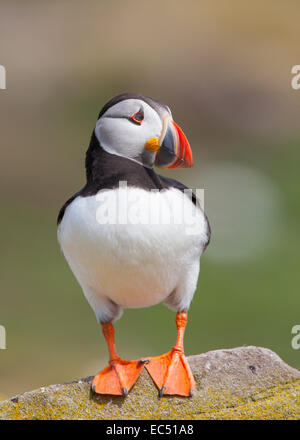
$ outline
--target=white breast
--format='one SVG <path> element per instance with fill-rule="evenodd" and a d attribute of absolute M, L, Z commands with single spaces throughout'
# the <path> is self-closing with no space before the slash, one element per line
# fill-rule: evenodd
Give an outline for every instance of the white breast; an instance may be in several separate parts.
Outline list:
<path fill-rule="evenodd" d="M 163 301 L 178 288 L 192 267 L 199 270 L 199 259 L 207 238 L 206 222 L 200 209 L 195 209 L 191 201 L 178 190 L 170 189 L 159 192 L 153 192 L 135 188 L 118 188 L 120 189 L 102 191 L 95 196 L 78 197 L 68 206 L 58 230 L 58 238 L 65 257 L 88 298 L 91 293 L 102 298 L 108 298 L 122 307 L 145 307 Z M 195 292 L 187 292 L 188 296 Z"/>

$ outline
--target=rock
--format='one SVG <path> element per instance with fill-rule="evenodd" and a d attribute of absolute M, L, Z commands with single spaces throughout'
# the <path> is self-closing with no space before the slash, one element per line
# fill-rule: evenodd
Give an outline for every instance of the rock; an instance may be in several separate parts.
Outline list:
<path fill-rule="evenodd" d="M 173 397 L 167 396 L 159 398 L 157 389 L 145 369 L 127 397 L 99 396 L 94 395 L 91 390 L 91 377 L 78 380 L 74 382 L 43 387 L 36 391 L 28 392 L 6 401 L 0 402 L 0 419 L 150 419 L 300 419 L 300 372 L 292 368 L 282 361 L 275 353 L 268 349 L 250 346 L 232 349 L 211 351 L 200 355 L 190 356 L 188 359 L 194 374 L 197 385 L 197 390 L 192 398 Z"/>

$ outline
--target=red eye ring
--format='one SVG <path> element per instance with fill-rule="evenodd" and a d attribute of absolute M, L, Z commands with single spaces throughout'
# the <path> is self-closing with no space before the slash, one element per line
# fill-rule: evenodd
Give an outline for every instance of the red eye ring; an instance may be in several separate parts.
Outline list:
<path fill-rule="evenodd" d="M 135 123 L 141 125 L 144 119 L 144 113 L 142 109 L 141 109 L 129 118 Z"/>

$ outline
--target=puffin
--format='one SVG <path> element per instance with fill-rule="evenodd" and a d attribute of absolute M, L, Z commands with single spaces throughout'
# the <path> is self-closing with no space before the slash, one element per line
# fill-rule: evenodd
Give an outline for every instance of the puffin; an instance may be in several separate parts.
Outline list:
<path fill-rule="evenodd" d="M 126 396 L 145 367 L 158 388 L 159 396 L 168 395 L 192 396 L 195 386 L 195 381 L 189 364 L 185 356 L 183 343 L 188 310 L 196 289 L 200 266 L 200 257 L 209 244 L 211 231 L 208 220 L 194 192 L 176 180 L 157 174 L 153 167 L 165 169 L 190 168 L 193 164 L 192 150 L 186 136 L 173 119 L 170 108 L 153 98 L 134 93 L 124 93 L 115 97 L 105 104 L 100 112 L 91 136 L 85 159 L 86 184 L 63 205 L 59 212 L 57 234 L 61 250 L 70 268 L 81 287 L 100 324 L 108 348 L 109 364 L 92 379 L 93 393 Z M 130 360 L 124 360 L 117 354 L 113 323 L 121 317 L 124 309 L 149 307 L 162 302 L 176 313 L 177 339 L 171 350 L 161 355 Z"/>

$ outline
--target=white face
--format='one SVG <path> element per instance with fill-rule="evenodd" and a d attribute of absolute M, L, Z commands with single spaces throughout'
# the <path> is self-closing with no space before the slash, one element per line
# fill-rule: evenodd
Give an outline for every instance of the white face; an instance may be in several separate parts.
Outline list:
<path fill-rule="evenodd" d="M 136 99 L 127 99 L 116 104 L 108 109 L 97 122 L 95 129 L 96 136 L 102 148 L 111 154 L 122 156 L 137 162 L 145 166 L 152 167 L 155 159 L 155 152 L 148 151 L 145 147 L 146 142 L 151 138 L 155 138 L 159 139 L 162 131 L 162 121 L 160 116 L 152 107 L 142 100 Z M 137 120 L 141 119 L 140 110 L 143 114 L 143 119 L 140 124 Z M 130 118 L 137 114 L 136 122 Z"/>

